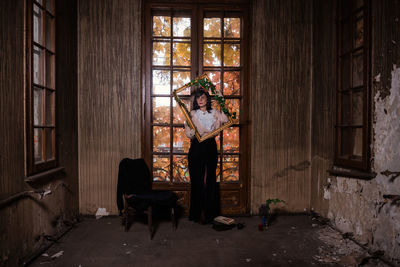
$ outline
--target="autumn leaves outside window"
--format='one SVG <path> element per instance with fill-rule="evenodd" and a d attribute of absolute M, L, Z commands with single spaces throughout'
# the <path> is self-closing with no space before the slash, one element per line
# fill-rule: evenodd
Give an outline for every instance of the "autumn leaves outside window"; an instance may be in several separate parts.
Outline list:
<path fill-rule="evenodd" d="M 172 91 L 180 87 L 194 79 L 196 71 L 207 74 L 226 99 L 226 103 L 231 112 L 235 112 L 240 118 L 241 86 L 241 74 L 242 70 L 241 61 L 241 16 L 224 16 L 223 13 L 207 15 L 201 19 L 201 27 L 194 27 L 192 13 L 170 11 L 166 12 L 155 11 L 152 17 L 152 32 L 151 43 L 152 47 L 151 62 L 151 87 L 152 157 L 153 181 L 181 183 L 189 182 L 187 155 L 190 145 L 190 140 L 185 136 L 183 125 L 185 119 L 178 106 L 172 96 Z M 218 179 L 226 182 L 239 181 L 240 141 L 240 123 L 223 131 L 216 139 L 220 158 L 217 170 Z M 190 88 L 179 93 L 180 99 L 185 102 L 187 107 L 191 107 Z M 194 62 L 197 58 L 202 64 Z"/>

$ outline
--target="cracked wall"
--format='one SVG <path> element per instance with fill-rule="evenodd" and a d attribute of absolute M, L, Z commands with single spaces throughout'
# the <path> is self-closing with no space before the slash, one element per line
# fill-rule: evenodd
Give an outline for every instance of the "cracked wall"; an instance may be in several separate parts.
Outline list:
<path fill-rule="evenodd" d="M 373 125 L 374 141 L 372 146 L 373 152 L 373 171 L 378 174 L 372 181 L 365 181 L 342 177 L 335 177 L 331 179 L 329 189 L 325 188 L 325 198 L 329 200 L 329 210 L 327 215 L 338 229 L 344 232 L 352 232 L 357 239 L 366 244 L 374 250 L 383 250 L 386 257 L 394 261 L 400 261 L 400 207 L 383 196 L 392 195 L 400 195 L 400 178 L 393 179 L 400 170 L 400 68 L 393 65 L 391 80 L 391 88 L 385 98 L 380 97 L 379 90 L 374 96 L 374 121 Z"/>
<path fill-rule="evenodd" d="M 314 60 L 313 109 L 313 114 L 312 161 L 311 165 L 312 181 L 312 189 L 311 206 L 319 213 L 329 218 L 338 229 L 344 232 L 351 232 L 357 240 L 366 245 L 373 251 L 379 250 L 384 251 L 384 257 L 397 264 L 400 263 L 400 205 L 392 202 L 393 197 L 400 194 L 400 176 L 396 176 L 400 171 L 400 18 L 400 1 L 387 1 L 372 1 L 372 31 L 371 38 L 372 50 L 371 61 L 372 65 L 371 72 L 374 79 L 372 87 L 371 101 L 372 113 L 371 152 L 372 156 L 371 171 L 377 174 L 375 178 L 368 181 L 359 179 L 330 176 L 327 172 L 333 165 L 334 140 L 331 135 L 332 127 L 335 123 L 335 118 L 329 116 L 329 111 L 335 109 L 335 88 L 328 84 L 335 84 L 334 76 L 329 78 L 328 72 L 335 74 L 335 68 L 328 65 L 332 60 L 331 54 L 336 54 L 335 45 L 330 45 L 328 41 L 335 43 L 335 7 L 328 11 L 326 4 L 318 8 L 318 1 L 314 1 L 314 10 L 323 11 L 314 15 L 314 52 L 314 56 L 319 58 Z"/>

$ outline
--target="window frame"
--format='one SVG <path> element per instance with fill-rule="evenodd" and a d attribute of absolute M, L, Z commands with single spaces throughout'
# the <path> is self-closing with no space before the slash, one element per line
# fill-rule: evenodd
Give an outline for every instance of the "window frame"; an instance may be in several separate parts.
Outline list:
<path fill-rule="evenodd" d="M 371 150 L 370 146 L 371 142 L 371 22 L 370 9 L 371 7 L 370 0 L 365 0 L 364 5 L 356 9 L 351 5 L 351 12 L 347 17 L 343 17 L 341 13 L 343 1 L 338 1 L 337 8 L 337 59 L 336 92 L 336 113 L 335 136 L 335 149 L 334 164 L 336 166 L 359 170 L 366 172 L 370 172 L 371 164 Z M 359 90 L 363 92 L 362 99 L 363 106 L 362 111 L 363 118 L 362 121 L 362 153 L 361 160 L 351 159 L 340 157 L 342 144 L 341 129 L 354 129 L 360 127 L 350 123 L 345 125 L 342 121 L 342 103 L 341 94 L 344 92 L 350 94 L 350 114 L 353 116 L 352 104 L 353 100 L 353 92 Z M 363 85 L 357 87 L 352 85 L 353 61 L 353 55 L 361 51 L 363 54 Z M 342 53 L 342 23 L 347 20 L 350 20 L 352 46 L 350 50 L 346 52 Z M 361 12 L 364 24 L 363 43 L 360 47 L 354 47 L 354 29 L 358 20 L 355 15 Z M 341 57 L 349 56 L 349 79 L 350 87 L 345 90 L 341 90 L 341 73 L 342 75 Z M 350 148 L 355 138 L 353 132 L 350 142 Z"/>
<path fill-rule="evenodd" d="M 56 0 L 44 0 L 40 1 L 34 0 L 28 0 L 26 6 L 26 101 L 26 167 L 26 174 L 28 178 L 39 173 L 50 172 L 58 167 L 57 127 L 56 100 L 57 95 L 56 90 L 57 85 L 56 82 Z M 34 69 L 33 51 L 36 46 L 44 52 L 42 63 L 42 74 L 43 84 L 35 84 L 33 75 Z M 42 115 L 43 123 L 40 125 L 34 125 L 34 93 L 35 87 L 42 91 Z M 34 41 L 34 25 L 33 18 L 34 5 L 38 6 L 43 14 L 41 19 L 42 39 L 42 44 L 38 43 Z M 42 162 L 35 162 L 34 141 L 35 143 L 34 132 L 35 128 L 42 129 L 42 143 L 41 150 Z M 51 18 L 53 22 L 50 26 L 50 30 L 53 35 L 50 40 L 50 48 L 46 43 L 46 20 Z M 48 146 L 46 139 L 47 134 L 45 133 L 47 129 L 50 129 L 51 147 L 51 158 L 47 159 Z M 48 91 L 52 95 L 52 105 L 49 111 L 46 105 L 46 95 Z M 47 56 L 49 57 L 50 67 L 50 76 L 46 77 L 46 72 Z M 50 1 L 52 5 L 52 14 L 47 8 L 46 1 Z M 47 84 L 47 77 L 49 77 L 51 86 Z M 50 114 L 50 123 L 46 119 L 48 114 Z"/>
<path fill-rule="evenodd" d="M 149 149 L 151 145 L 149 135 L 151 135 L 151 129 L 149 125 L 151 117 L 149 90 L 151 83 L 149 76 L 151 52 L 149 45 L 146 41 L 151 32 L 146 25 L 150 25 L 151 21 L 151 8 L 164 9 L 174 8 L 181 9 L 186 8 L 192 10 L 192 18 L 198 17 L 198 20 L 192 19 L 192 27 L 199 29 L 201 25 L 203 17 L 198 15 L 205 11 L 218 11 L 225 10 L 243 12 L 244 25 L 240 26 L 247 30 L 243 34 L 244 44 L 241 49 L 243 53 L 241 61 L 243 72 L 241 94 L 242 94 L 240 116 L 240 123 L 243 127 L 240 131 L 240 143 L 242 156 L 240 160 L 239 171 L 239 182 L 235 183 L 221 183 L 220 187 L 221 191 L 221 207 L 223 214 L 248 214 L 250 211 L 250 189 L 249 191 L 251 173 L 250 166 L 251 155 L 250 148 L 250 129 L 249 124 L 250 102 L 250 80 L 251 52 L 249 48 L 251 39 L 251 0 L 238 0 L 224 1 L 218 0 L 211 3 L 207 0 L 200 0 L 196 1 L 190 0 L 185 1 L 179 0 L 149 0 L 144 3 L 142 7 L 143 12 L 142 21 L 142 43 L 143 55 L 141 59 L 142 65 L 142 106 L 143 114 L 141 123 L 142 127 L 142 145 L 141 147 L 142 155 L 149 167 L 152 166 L 151 157 L 152 153 Z M 167 183 L 153 182 L 153 188 L 163 190 L 174 190 L 179 196 L 179 202 L 187 210 L 189 206 L 190 192 L 190 183 Z M 200 58 L 200 54 L 196 52 L 192 54 L 192 78 L 198 77 L 202 68 Z M 192 37 L 192 51 L 198 51 L 201 44 L 198 33 Z"/>
<path fill-rule="evenodd" d="M 164 11 L 166 15 L 171 10 L 189 10 L 191 13 L 192 23 L 191 27 L 197 29 L 191 32 L 191 78 L 197 77 L 204 68 L 210 70 L 219 68 L 222 76 L 223 70 L 240 69 L 242 82 L 243 87 L 248 88 L 248 74 L 243 74 L 249 66 L 249 60 L 244 60 L 247 55 L 248 42 L 250 35 L 241 36 L 239 42 L 242 46 L 240 54 L 242 61 L 238 67 L 229 67 L 223 66 L 223 58 L 221 58 L 221 66 L 217 67 L 203 67 L 202 55 L 196 52 L 202 50 L 203 40 L 201 37 L 203 33 L 203 18 L 202 14 L 211 13 L 239 14 L 241 10 L 243 18 L 249 23 L 249 19 L 244 17 L 248 14 L 240 7 L 232 7 L 225 5 L 199 5 L 195 8 L 196 4 L 189 3 L 187 4 L 165 4 L 157 2 L 148 4 L 148 8 L 144 8 L 144 12 L 148 12 L 144 15 L 143 32 L 143 47 L 147 48 L 142 62 L 145 70 L 143 73 L 143 83 L 144 89 L 142 99 L 144 116 L 142 122 L 144 134 L 142 136 L 142 148 L 143 154 L 152 172 L 152 162 L 149 162 L 153 154 L 160 154 L 149 150 L 152 143 L 152 133 L 151 129 L 154 124 L 151 120 L 152 116 L 152 97 L 155 96 L 151 91 L 151 73 L 153 69 L 150 60 L 152 52 L 151 45 L 153 37 L 150 26 L 146 27 L 146 25 L 152 25 L 152 18 L 154 10 L 158 14 Z M 238 156 L 243 163 L 239 167 L 239 177 L 243 176 L 243 166 L 247 166 L 243 156 L 243 150 L 242 146 L 248 142 L 240 142 L 241 146 L 240 151 L 236 153 L 224 152 L 219 151 L 218 157 L 220 162 L 224 156 Z M 240 123 L 235 124 L 230 127 L 239 128 L 240 140 L 247 140 L 247 131 L 243 131 L 243 125 L 246 123 L 248 114 L 241 112 L 241 119 Z M 246 93 L 242 91 L 245 88 L 241 88 L 241 92 L 239 96 L 233 95 L 224 97 L 228 100 L 235 99 L 239 100 L 241 108 L 245 105 L 244 100 L 248 97 Z M 157 182 L 153 181 L 153 185 L 164 184 L 168 184 L 174 187 L 185 187 L 189 185 L 188 183 Z M 173 147 L 170 147 L 170 164 L 173 164 L 172 157 L 176 154 L 173 150 Z M 171 128 L 170 132 L 173 132 L 172 126 L 176 126 L 171 117 L 170 124 Z M 225 43 L 224 38 L 221 37 L 221 46 Z M 221 11 L 221 8 L 229 9 L 227 12 Z M 172 69 L 172 65 L 165 68 Z M 222 168 L 219 163 L 217 168 Z M 231 183 L 239 183 L 240 180 Z M 227 184 L 231 182 L 223 182 L 223 184 Z M 244 26 L 241 25 L 242 33 Z M 172 175 L 173 171 L 169 170 Z M 241 1 L 246 4 L 248 2 Z"/>

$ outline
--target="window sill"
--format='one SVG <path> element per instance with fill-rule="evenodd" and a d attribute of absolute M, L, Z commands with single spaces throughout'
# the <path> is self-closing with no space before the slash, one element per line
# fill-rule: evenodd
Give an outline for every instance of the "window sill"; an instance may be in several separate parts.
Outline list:
<path fill-rule="evenodd" d="M 376 177 L 377 174 L 373 172 L 367 172 L 358 170 L 341 168 L 342 167 L 335 167 L 335 165 L 332 169 L 328 170 L 328 173 L 331 175 L 349 178 L 352 178 L 366 180 L 370 180 Z"/>
<path fill-rule="evenodd" d="M 24 181 L 28 183 L 44 183 L 60 175 L 65 173 L 65 168 L 63 167 L 59 167 L 47 171 L 32 175 L 24 178 Z"/>

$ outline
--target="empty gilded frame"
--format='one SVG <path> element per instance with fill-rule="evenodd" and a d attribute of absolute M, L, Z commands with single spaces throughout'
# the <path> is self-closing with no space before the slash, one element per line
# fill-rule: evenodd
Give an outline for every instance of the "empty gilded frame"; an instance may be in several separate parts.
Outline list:
<path fill-rule="evenodd" d="M 190 82 L 177 89 L 173 91 L 173 95 L 181 110 L 185 117 L 189 127 L 195 130 L 195 135 L 199 142 L 201 142 L 211 137 L 216 135 L 223 130 L 229 127 L 233 124 L 236 117 L 236 113 L 231 114 L 225 106 L 225 101 L 222 96 L 217 95 L 215 87 L 207 75 L 203 74 Z M 182 91 L 191 86 L 198 86 L 209 92 L 212 99 L 218 103 L 221 109 L 221 113 L 223 111 L 228 118 L 228 121 L 220 127 L 205 135 L 201 137 L 198 131 L 191 118 L 190 112 L 183 101 L 179 98 L 178 93 Z"/>

